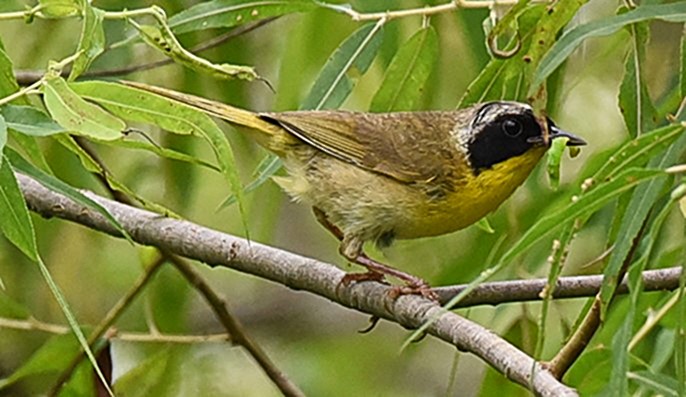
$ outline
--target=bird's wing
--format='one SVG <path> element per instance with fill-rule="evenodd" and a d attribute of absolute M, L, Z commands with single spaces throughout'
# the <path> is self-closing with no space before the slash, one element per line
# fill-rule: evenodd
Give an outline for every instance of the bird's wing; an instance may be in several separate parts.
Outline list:
<path fill-rule="evenodd" d="M 409 112 L 387 113 L 359 113 L 339 111 L 296 111 L 298 112 L 266 113 L 261 116 L 265 119 L 279 125 L 304 142 L 325 153 L 368 170 L 385 175 L 405 183 L 421 183 L 452 176 L 459 161 L 465 161 L 465 156 L 458 149 L 456 144 L 450 137 L 450 132 L 460 116 L 457 112 Z"/>

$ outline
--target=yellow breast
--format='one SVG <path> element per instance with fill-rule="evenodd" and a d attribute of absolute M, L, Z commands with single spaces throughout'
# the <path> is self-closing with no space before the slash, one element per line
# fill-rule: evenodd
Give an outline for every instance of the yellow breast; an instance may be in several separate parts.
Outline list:
<path fill-rule="evenodd" d="M 544 147 L 533 149 L 524 154 L 497 164 L 490 169 L 484 170 L 477 175 L 465 178 L 464 183 L 453 192 L 446 197 L 422 208 L 415 208 L 416 212 L 405 218 L 405 222 L 397 226 L 395 230 L 395 236 L 400 239 L 407 239 L 445 234 L 462 229 L 474 223 L 500 206 L 526 179 L 546 151 Z"/>

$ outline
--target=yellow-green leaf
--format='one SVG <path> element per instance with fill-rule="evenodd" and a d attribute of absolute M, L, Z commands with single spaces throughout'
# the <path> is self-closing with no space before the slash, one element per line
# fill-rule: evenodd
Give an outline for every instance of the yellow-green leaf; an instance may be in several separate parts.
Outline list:
<path fill-rule="evenodd" d="M 104 140 L 111 140 L 121 138 L 126 125 L 122 120 L 114 116 L 95 105 L 87 102 L 73 91 L 62 77 L 48 78 L 43 86 L 44 100 L 50 115 L 64 128 L 76 134 Z"/>

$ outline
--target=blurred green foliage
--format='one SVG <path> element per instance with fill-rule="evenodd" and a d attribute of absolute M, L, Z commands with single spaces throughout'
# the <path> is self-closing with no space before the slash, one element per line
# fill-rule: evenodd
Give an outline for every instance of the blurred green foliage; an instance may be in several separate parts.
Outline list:
<path fill-rule="evenodd" d="M 560 188 L 549 188 L 543 163 L 514 195 L 488 219 L 495 234 L 476 227 L 438 238 L 400 242 L 381 252 L 370 246 L 370 253 L 437 285 L 471 282 L 485 269 L 498 264 L 498 278 L 511 279 L 605 272 L 609 280 L 617 276 L 636 235 L 643 235 L 630 268 L 633 294 L 610 301 L 612 285 L 604 286 L 604 325 L 564 380 L 584 395 L 632 393 L 637 396 L 683 394 L 686 369 L 684 334 L 686 301 L 680 292 L 643 293 L 637 278 L 638 269 L 684 265 L 685 219 L 669 192 L 684 179 L 652 170 L 684 162 L 684 128 L 668 120 L 684 120 L 684 2 L 639 6 L 604 0 L 590 2 L 563 0 L 554 4 L 522 3 L 503 18 L 506 8 L 459 9 L 425 18 L 414 16 L 386 21 L 356 22 L 347 14 L 305 0 L 268 5 L 257 15 L 249 8 L 210 17 L 203 13 L 243 1 L 196 2 L 175 0 L 153 2 L 171 18 L 170 31 L 164 31 L 159 10 L 134 20 L 156 28 L 153 49 L 118 12 L 152 6 L 150 1 L 123 1 L 41 0 L 46 18 L 2 18 L 37 4 L 16 0 L 0 2 L 0 97 L 18 90 L 11 70 L 26 87 L 55 62 L 77 54 L 68 81 L 93 79 L 90 75 L 165 60 L 164 48 L 171 45 L 176 63 L 98 78 L 135 80 L 200 95 L 256 111 L 330 107 L 358 110 L 450 109 L 490 99 L 525 100 L 546 111 L 559 127 L 584 137 L 590 143 L 576 159 L 563 158 Z M 109 195 L 90 171 L 102 170 L 41 113 L 24 120 L 16 117 L 17 108 L 30 105 L 47 111 L 63 128 L 94 139 L 96 132 L 106 133 L 89 143 L 109 170 L 110 183 L 141 199 L 149 208 L 172 212 L 200 224 L 252 239 L 350 268 L 337 254 L 337 242 L 316 223 L 308 208 L 290 202 L 267 177 L 275 169 L 265 151 L 229 126 L 221 125 L 225 135 L 206 117 L 186 113 L 177 120 L 152 120 L 143 113 L 157 105 L 136 103 L 136 111 L 92 112 L 90 100 L 106 94 L 106 85 L 68 84 L 52 72 L 44 89 L 46 108 L 35 94 L 1 108 L 0 147 L 19 151 L 31 164 L 71 186 Z M 476 359 L 429 338 L 399 353 L 407 330 L 385 323 L 364 336 L 355 332 L 367 325 L 365 316 L 303 293 L 225 269 L 213 269 L 196 266 L 283 371 L 309 395 L 458 396 L 528 395 L 524 390 Z M 36 247 L 81 325 L 96 325 L 153 260 L 150 250 L 60 220 L 46 220 L 32 214 L 30 222 L 2 222 L 5 238 L 0 239 L 0 318 L 63 324 L 63 314 L 33 261 L 31 233 L 35 232 Z M 189 344 L 133 342 L 115 338 L 110 347 L 116 391 L 128 395 L 279 396 L 279 392 L 242 349 L 214 341 Z M 203 335 L 223 331 L 202 299 L 170 265 L 158 272 L 116 325 L 121 332 Z M 572 331 L 587 302 L 579 300 L 468 308 L 458 311 L 499 334 L 528 353 L 549 360 Z M 72 337 L 12 328 L 0 321 L 0 396 L 43 394 L 52 386 L 76 345 Z M 419 8 L 442 2 L 363 0 L 337 5 L 361 12 Z M 268 17 L 276 19 L 189 58 L 176 45 L 189 49 Z M 92 395 L 92 376 L 88 363 L 83 363 L 61 395 Z M 511 58 L 493 57 L 484 28 L 502 20 L 506 23 L 491 31 L 500 49 L 522 48 Z M 97 126 L 86 128 L 58 110 L 60 97 Z M 236 74 L 234 66 L 252 67 L 264 81 L 217 78 L 223 73 Z M 106 142 L 121 130 L 119 117 L 126 120 L 133 143 Z M 223 201 L 257 179 L 259 187 L 237 195 L 235 203 L 217 211 Z M 618 176 L 650 179 L 635 189 L 624 188 Z M 662 308 L 666 312 L 646 334 L 636 332 Z M 12 187 L 7 155 L 3 160 L 0 184 Z M 554 237 L 569 254 L 551 256 Z M 581 191 L 582 181 L 595 175 L 592 189 Z M 609 259 L 593 261 L 612 246 Z M 574 195 L 589 207 L 570 204 Z M 167 132 L 149 125 L 162 123 Z"/>

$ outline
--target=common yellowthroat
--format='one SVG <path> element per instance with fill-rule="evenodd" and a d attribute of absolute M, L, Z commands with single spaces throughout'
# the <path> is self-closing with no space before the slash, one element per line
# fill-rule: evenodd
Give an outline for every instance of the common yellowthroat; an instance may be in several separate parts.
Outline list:
<path fill-rule="evenodd" d="M 530 106 L 522 103 L 501 101 L 477 104 L 461 110 L 376 113 L 337 111 L 301 111 L 256 113 L 202 98 L 143 84 L 126 82 L 127 84 L 173 99 L 240 126 L 248 127 L 259 144 L 282 158 L 289 176 L 273 178 L 295 200 L 311 205 L 319 222 L 341 240 L 340 253 L 348 260 L 366 267 L 369 272 L 348 275 L 343 282 L 372 279 L 382 281 L 385 274 L 404 280 L 407 284 L 400 293 L 421 293 L 432 298 L 427 282 L 371 259 L 363 253 L 363 244 L 369 240 L 386 246 L 396 239 L 409 239 L 446 234 L 467 227 L 498 207 L 525 180 L 549 147 L 552 139 L 566 136 L 568 146 L 586 145 L 585 141 L 556 127 L 550 119 L 536 116 Z"/>

